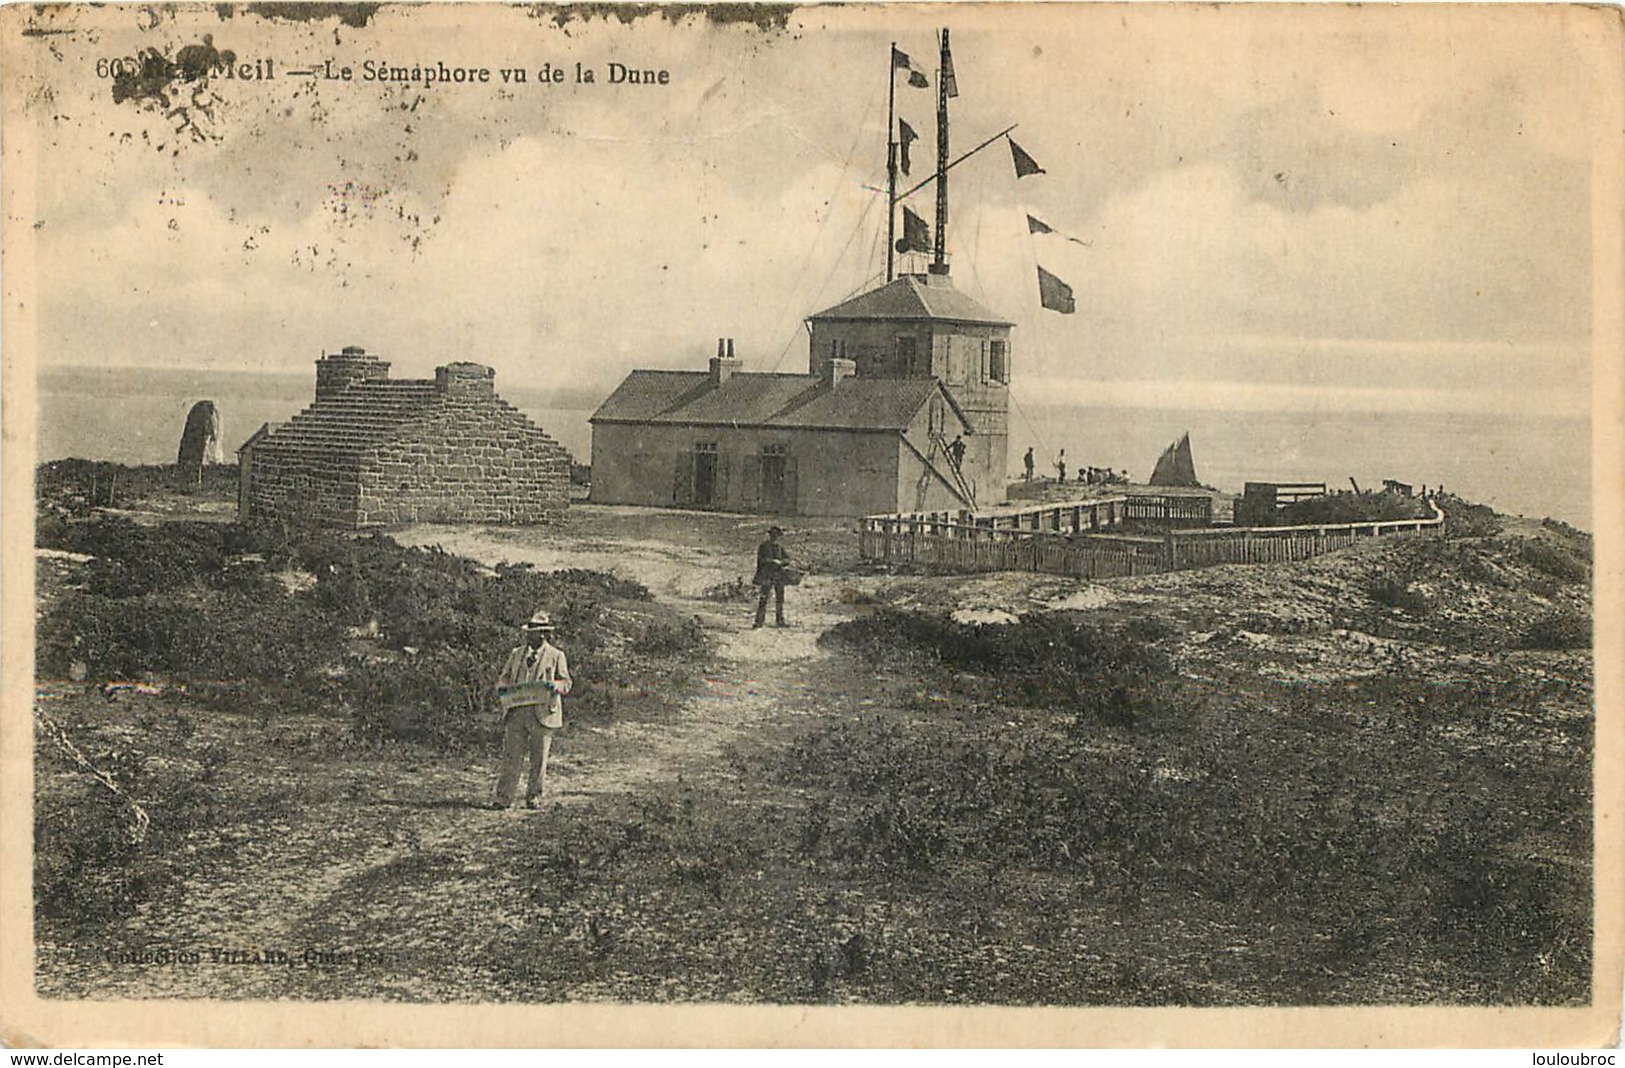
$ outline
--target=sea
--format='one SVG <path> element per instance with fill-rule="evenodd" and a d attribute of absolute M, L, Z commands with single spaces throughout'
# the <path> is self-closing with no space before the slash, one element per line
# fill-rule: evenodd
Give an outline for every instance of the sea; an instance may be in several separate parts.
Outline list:
<path fill-rule="evenodd" d="M 1245 481 L 1324 482 L 1330 487 L 1377 487 L 1386 479 L 1444 489 L 1508 513 L 1557 519 L 1592 530 L 1590 416 L 1548 416 L 1493 414 L 1254 411 L 1050 405 L 1018 394 L 1011 421 L 1010 463 L 1014 474 L 1028 445 L 1034 446 L 1039 475 L 1053 475 L 1053 461 L 1064 448 L 1070 477 L 1080 464 L 1121 470 L 1144 482 L 1164 448 L 1189 432 L 1198 476 L 1206 484 L 1238 493 Z M 135 463 L 173 463 L 188 410 L 199 399 L 212 399 L 221 415 L 227 456 L 263 423 L 287 420 L 312 401 L 312 373 L 61 366 L 41 369 L 38 379 L 38 459 L 79 458 Z M 536 421 L 581 463 L 590 459 L 592 412 L 602 398 L 582 391 L 564 393 L 502 386 L 502 396 Z"/>

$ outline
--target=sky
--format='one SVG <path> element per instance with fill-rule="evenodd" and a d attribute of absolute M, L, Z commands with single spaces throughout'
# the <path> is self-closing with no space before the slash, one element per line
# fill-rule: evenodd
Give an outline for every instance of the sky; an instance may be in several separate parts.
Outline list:
<path fill-rule="evenodd" d="M 1013 320 L 1017 399 L 1135 407 L 1583 415 L 1588 406 L 1592 311 L 1592 165 L 1596 149 L 1597 25 L 1582 9 L 1118 6 L 1001 10 L 959 4 L 950 8 L 804 8 L 750 23 L 684 16 L 584 17 L 508 7 L 385 7 L 369 15 L 288 18 L 212 8 L 55 8 L 36 11 L 8 92 L 8 166 L 37 166 L 32 225 L 37 261 L 39 363 L 304 371 L 321 352 L 359 343 L 413 376 L 456 358 L 492 364 L 504 382 L 601 398 L 633 367 L 699 367 L 727 335 L 749 370 L 806 370 L 805 316 L 876 283 L 883 268 L 887 45 L 894 41 L 935 79 L 935 27 L 950 26 L 960 95 L 951 103 L 955 153 L 1007 127 L 1046 172 L 1017 180 L 1002 140 L 952 171 L 948 243 L 955 284 Z M 96 60 L 200 44 L 205 34 L 240 60 L 273 59 L 273 80 L 222 80 L 117 102 Z M 362 81 L 365 62 L 490 67 L 491 84 L 428 87 Z M 897 83 L 899 111 L 922 136 L 913 151 L 916 181 L 933 158 L 934 94 Z M 1077 312 L 1064 316 L 1038 307 L 1038 263 L 1074 288 Z M 668 85 L 604 85 L 608 62 L 671 72 Z M 538 83 L 539 66 L 595 69 L 595 85 Z M 287 75 L 329 59 L 356 72 L 348 83 Z M 499 68 L 527 68 L 526 85 L 502 84 Z M 910 202 L 929 220 L 935 200 L 929 187 Z M 1061 233 L 1029 235 L 1028 213 Z"/>

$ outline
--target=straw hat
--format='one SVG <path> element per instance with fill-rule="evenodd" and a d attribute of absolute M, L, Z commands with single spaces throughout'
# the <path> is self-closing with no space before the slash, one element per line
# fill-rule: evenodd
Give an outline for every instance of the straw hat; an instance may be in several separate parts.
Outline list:
<path fill-rule="evenodd" d="M 522 629 L 529 631 L 553 631 L 555 627 L 548 612 L 537 610 L 531 618 L 522 625 Z"/>

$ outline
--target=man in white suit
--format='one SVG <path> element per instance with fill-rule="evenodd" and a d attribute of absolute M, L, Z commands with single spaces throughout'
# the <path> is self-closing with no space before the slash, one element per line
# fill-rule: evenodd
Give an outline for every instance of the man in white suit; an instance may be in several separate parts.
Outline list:
<path fill-rule="evenodd" d="M 538 611 L 523 626 L 526 642 L 512 649 L 495 684 L 505 720 L 501 769 L 493 800 L 493 807 L 504 809 L 513 804 L 515 787 L 528 753 L 530 763 L 525 798 L 526 808 L 536 808 L 545 790 L 547 765 L 553 733 L 563 725 L 562 697 L 569 692 L 571 682 L 565 653 L 550 642 L 555 628 L 547 612 Z"/>

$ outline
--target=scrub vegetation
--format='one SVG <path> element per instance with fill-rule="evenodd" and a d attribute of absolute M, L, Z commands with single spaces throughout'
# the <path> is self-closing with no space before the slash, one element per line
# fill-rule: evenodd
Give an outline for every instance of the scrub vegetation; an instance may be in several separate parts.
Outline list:
<path fill-rule="evenodd" d="M 1224 567 L 1091 584 L 1037 574 L 889 575 L 858 564 L 852 532 L 836 524 L 787 525 L 790 552 L 813 573 L 790 597 L 791 630 L 750 631 L 749 565 L 765 519 L 578 507 L 558 531 L 420 529 L 355 537 L 197 520 L 194 498 L 156 484 L 138 506 L 41 510 L 35 806 L 38 984 L 48 996 L 1104 1004 L 1583 1004 L 1591 974 L 1591 543 L 1583 531 L 1465 508 L 1448 537 L 1379 539 L 1303 563 Z M 521 620 L 538 607 L 553 612 L 577 682 L 555 750 L 557 792 L 541 812 L 482 809 L 497 762 L 490 681 Z M 276 957 L 278 967 L 209 963 L 218 948 Z"/>

